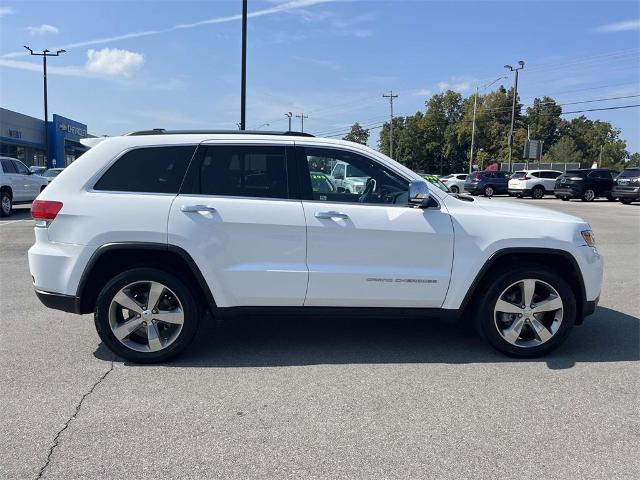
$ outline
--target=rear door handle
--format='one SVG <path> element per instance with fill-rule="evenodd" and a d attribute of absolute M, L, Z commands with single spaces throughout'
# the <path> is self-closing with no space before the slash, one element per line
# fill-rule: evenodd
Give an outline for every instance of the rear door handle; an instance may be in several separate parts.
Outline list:
<path fill-rule="evenodd" d="M 215 207 L 204 205 L 184 205 L 182 206 L 181 207 L 181 211 L 187 213 L 210 212 L 214 212 L 216 211 Z"/>
<path fill-rule="evenodd" d="M 347 219 L 348 215 L 344 213 L 335 211 L 329 211 L 325 212 L 317 212 L 313 215 L 317 218 L 322 219 L 334 219 L 332 218 Z"/>

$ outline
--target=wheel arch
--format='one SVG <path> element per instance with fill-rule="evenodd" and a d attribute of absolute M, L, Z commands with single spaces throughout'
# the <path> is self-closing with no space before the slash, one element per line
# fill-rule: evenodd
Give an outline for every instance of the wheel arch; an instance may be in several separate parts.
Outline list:
<path fill-rule="evenodd" d="M 570 252 L 556 249 L 529 247 L 513 247 L 499 250 L 491 255 L 476 275 L 460 306 L 460 311 L 463 312 L 479 298 L 483 291 L 482 285 L 485 279 L 490 278 L 491 274 L 499 270 L 524 261 L 528 263 L 535 263 L 549 267 L 558 272 L 567 282 L 572 289 L 576 297 L 577 312 L 576 319 L 576 324 L 581 324 L 583 320 L 583 314 L 587 310 L 586 301 L 586 289 L 580 268 L 576 260 Z"/>
<path fill-rule="evenodd" d="M 173 245 L 142 242 L 117 242 L 103 245 L 96 250 L 85 267 L 78 286 L 76 296 L 78 300 L 79 313 L 83 314 L 93 312 L 98 295 L 106 283 L 115 275 L 131 268 L 146 266 L 159 268 L 174 274 L 187 283 L 204 302 L 205 306 L 212 311 L 216 308 L 215 301 L 208 285 L 198 266 L 189 254 L 183 249 Z"/>
<path fill-rule="evenodd" d="M 12 199 L 13 197 L 13 191 L 11 186 L 9 185 L 2 185 L 0 188 L 0 193 L 3 192 L 8 192 Z"/>

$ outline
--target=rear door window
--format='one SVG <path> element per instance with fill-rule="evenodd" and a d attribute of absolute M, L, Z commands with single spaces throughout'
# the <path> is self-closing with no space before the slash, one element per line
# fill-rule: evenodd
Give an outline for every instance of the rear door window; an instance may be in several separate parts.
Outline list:
<path fill-rule="evenodd" d="M 203 155 L 195 161 L 188 178 L 181 192 L 187 194 L 195 194 L 261 198 L 289 198 L 285 146 L 245 146 L 217 145 L 215 146 L 206 146 Z"/>
<path fill-rule="evenodd" d="M 1 161 L 3 172 L 7 174 L 16 173 L 17 173 L 17 171 L 12 161 L 8 159 L 2 159 Z"/>
<path fill-rule="evenodd" d="M 187 168 L 195 150 L 196 146 L 168 146 L 166 147 L 150 147 L 138 148 L 128 151 L 117 160 L 95 184 L 94 190 L 105 191 L 151 193 L 164 193 L 177 194 L 186 172 Z"/>
<path fill-rule="evenodd" d="M 22 162 L 15 160 L 12 161 L 15 167 L 17 173 L 21 175 L 29 175 L 30 173 L 29 169 Z"/>

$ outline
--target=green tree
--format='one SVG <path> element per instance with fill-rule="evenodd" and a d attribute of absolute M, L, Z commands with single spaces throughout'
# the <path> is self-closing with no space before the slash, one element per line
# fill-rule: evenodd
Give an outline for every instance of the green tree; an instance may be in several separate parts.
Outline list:
<path fill-rule="evenodd" d="M 369 130 L 364 128 L 357 122 L 352 125 L 349 133 L 342 138 L 345 140 L 362 144 L 367 144 L 370 134 Z"/>
<path fill-rule="evenodd" d="M 627 167 L 640 167 L 640 153 L 636 152 L 629 156 L 629 159 L 627 163 Z"/>
<path fill-rule="evenodd" d="M 556 104 L 555 100 L 546 96 L 541 99 L 535 97 L 532 107 L 527 108 L 527 118 L 529 129 L 530 139 L 543 140 L 543 149 L 548 150 L 556 143 L 560 136 L 560 131 L 562 124 L 562 117 L 561 119 L 562 108 Z"/>
<path fill-rule="evenodd" d="M 576 143 L 570 136 L 564 136 L 559 139 L 549 150 L 545 158 L 551 162 L 581 163 L 583 159 L 583 155 Z"/>

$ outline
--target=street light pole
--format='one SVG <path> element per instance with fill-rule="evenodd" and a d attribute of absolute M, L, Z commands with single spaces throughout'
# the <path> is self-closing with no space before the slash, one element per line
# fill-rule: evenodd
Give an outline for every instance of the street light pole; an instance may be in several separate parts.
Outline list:
<path fill-rule="evenodd" d="M 291 131 L 291 127 L 292 117 L 293 116 L 292 112 L 288 112 L 284 115 L 288 117 L 288 129 L 289 133 Z"/>
<path fill-rule="evenodd" d="M 63 49 L 60 49 L 53 53 L 46 49 L 41 52 L 34 52 L 28 45 L 23 47 L 28 50 L 32 56 L 41 56 L 43 59 L 43 73 L 44 95 L 44 112 L 45 134 L 45 148 L 47 165 L 49 164 L 50 158 L 49 154 L 48 133 L 48 103 L 47 80 L 47 57 L 56 57 L 67 51 Z"/>
<path fill-rule="evenodd" d="M 480 87 L 476 86 L 476 92 L 474 100 L 473 118 L 472 125 L 472 132 L 471 145 L 469 167 L 469 173 L 471 173 L 473 169 L 474 140 L 475 140 L 476 115 L 477 107 L 477 102 L 479 94 L 479 89 L 485 89 L 499 81 L 499 80 L 506 79 L 506 77 L 502 76 L 487 84 Z"/>
<path fill-rule="evenodd" d="M 248 8 L 247 4 L 247 0 L 243 0 L 242 23 L 242 50 L 241 83 L 241 109 L 240 130 L 246 130 L 246 60 L 247 38 L 247 12 Z"/>
<path fill-rule="evenodd" d="M 516 101 L 517 97 L 518 77 L 519 70 L 524 69 L 525 62 L 519 59 L 518 63 L 519 67 L 515 68 L 510 65 L 505 65 L 504 67 L 515 73 L 514 88 L 512 106 L 512 110 L 510 131 L 508 141 L 508 163 L 509 167 L 508 171 L 511 172 L 512 168 L 512 161 L 513 139 Z"/>

